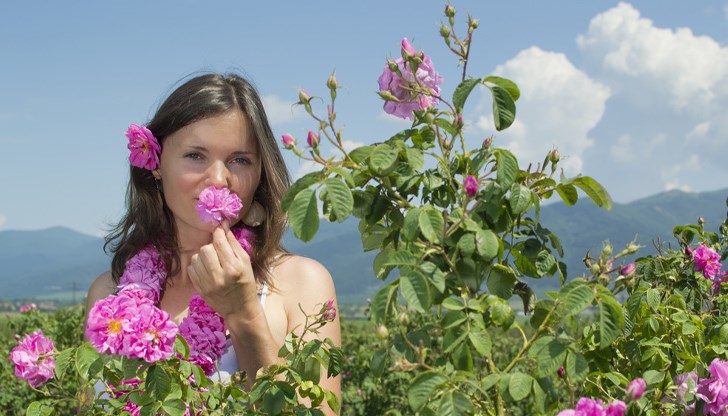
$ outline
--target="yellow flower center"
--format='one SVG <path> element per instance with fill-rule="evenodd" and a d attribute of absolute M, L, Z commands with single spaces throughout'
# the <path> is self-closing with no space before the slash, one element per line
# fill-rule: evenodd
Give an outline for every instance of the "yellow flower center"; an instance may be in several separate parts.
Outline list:
<path fill-rule="evenodd" d="M 121 332 L 121 321 L 119 320 L 113 320 L 109 322 L 108 328 L 110 332 L 117 334 Z"/>

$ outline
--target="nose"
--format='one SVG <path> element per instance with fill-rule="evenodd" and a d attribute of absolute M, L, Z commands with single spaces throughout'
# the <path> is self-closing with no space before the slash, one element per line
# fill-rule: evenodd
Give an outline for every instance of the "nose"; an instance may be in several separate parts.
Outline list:
<path fill-rule="evenodd" d="M 217 187 L 230 187 L 230 173 L 226 164 L 222 161 L 214 161 L 210 166 L 208 170 L 208 185 L 213 185 Z"/>

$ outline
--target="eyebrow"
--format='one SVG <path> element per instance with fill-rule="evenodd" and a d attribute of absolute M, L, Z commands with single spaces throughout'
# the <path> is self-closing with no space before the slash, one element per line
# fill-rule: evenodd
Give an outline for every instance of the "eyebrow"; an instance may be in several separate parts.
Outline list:
<path fill-rule="evenodd" d="M 252 155 L 257 156 L 258 152 L 256 151 L 249 151 L 247 150 L 243 151 L 239 150 L 231 153 L 231 155 Z M 203 151 L 210 151 L 207 147 L 199 145 L 190 145 L 189 148 L 194 150 Z"/>

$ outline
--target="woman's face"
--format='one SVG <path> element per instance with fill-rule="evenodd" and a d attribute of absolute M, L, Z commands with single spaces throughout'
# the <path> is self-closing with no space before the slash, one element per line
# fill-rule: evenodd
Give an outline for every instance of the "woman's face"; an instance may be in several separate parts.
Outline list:
<path fill-rule="evenodd" d="M 202 221 L 195 209 L 200 191 L 209 186 L 226 187 L 239 196 L 243 204 L 238 218 L 243 217 L 250 207 L 261 176 L 261 165 L 259 151 L 254 134 L 245 115 L 239 110 L 232 111 L 200 120 L 184 127 L 165 138 L 160 159 L 160 168 L 154 172 L 156 178 L 161 179 L 164 198 L 174 216 L 178 232 L 181 236 L 190 229 L 202 230 L 212 232 L 214 225 Z"/>

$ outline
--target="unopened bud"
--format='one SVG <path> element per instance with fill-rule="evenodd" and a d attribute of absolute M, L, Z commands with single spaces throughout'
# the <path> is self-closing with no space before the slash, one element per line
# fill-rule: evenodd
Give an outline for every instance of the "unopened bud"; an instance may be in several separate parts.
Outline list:
<path fill-rule="evenodd" d="M 471 18 L 469 22 L 469 26 L 474 29 L 476 29 L 479 25 L 479 20 L 477 19 L 473 19 Z"/>
<path fill-rule="evenodd" d="M 563 378 L 565 374 L 565 370 L 563 366 L 561 366 L 557 371 L 557 375 L 559 378 Z"/>
<path fill-rule="evenodd" d="M 406 37 L 402 39 L 401 46 L 401 52 L 402 56 L 405 60 L 410 57 L 416 56 L 416 51 Z"/>
<path fill-rule="evenodd" d="M 491 146 L 492 142 L 492 136 L 484 139 L 482 143 L 482 148 L 487 148 Z"/>
<path fill-rule="evenodd" d="M 328 88 L 333 90 L 337 88 L 338 88 L 338 84 L 337 80 L 335 76 L 335 72 L 329 76 L 329 77 L 326 84 Z"/>
<path fill-rule="evenodd" d="M 308 104 L 311 99 L 311 97 L 307 92 L 303 90 L 299 90 L 299 104 Z"/>
<path fill-rule="evenodd" d="M 627 277 L 631 276 L 636 270 L 636 264 L 633 262 L 625 266 L 620 270 L 620 275 Z"/>
<path fill-rule="evenodd" d="M 282 137 L 282 141 L 286 149 L 290 149 L 294 147 L 295 145 L 295 138 L 287 134 L 283 134 Z"/>
<path fill-rule="evenodd" d="M 317 147 L 319 143 L 319 138 L 313 131 L 309 131 L 308 134 L 307 139 L 307 143 L 309 147 Z"/>
<path fill-rule="evenodd" d="M 611 244 L 610 243 L 606 243 L 603 248 L 602 251 L 603 255 L 606 257 L 610 256 L 612 254 L 613 250 L 613 248 Z"/>
<path fill-rule="evenodd" d="M 630 243 L 627 247 L 627 252 L 630 254 L 636 253 L 639 250 L 640 246 L 636 244 L 632 243 Z"/>
<path fill-rule="evenodd" d="M 399 68 L 396 62 L 395 61 L 389 60 L 387 64 L 390 71 L 397 73 L 399 72 Z"/>
<path fill-rule="evenodd" d="M 592 274 L 597 274 L 600 270 L 600 266 L 597 264 L 593 264 L 590 268 Z"/>
<path fill-rule="evenodd" d="M 406 312 L 401 312 L 398 318 L 399 322 L 404 325 L 407 325 L 409 322 L 409 317 Z"/>
<path fill-rule="evenodd" d="M 552 164 L 556 164 L 560 159 L 560 155 L 557 149 L 553 149 L 549 154 L 548 158 L 549 160 Z"/>
<path fill-rule="evenodd" d="M 455 122 L 455 125 L 456 129 L 460 129 L 463 127 L 463 123 L 462 116 L 461 114 L 457 114 Z"/>
<path fill-rule="evenodd" d="M 386 101 L 390 101 L 399 102 L 400 100 L 396 97 L 389 91 L 385 90 L 377 92 L 380 97 Z"/>
<path fill-rule="evenodd" d="M 705 221 L 703 217 L 701 216 L 699 216 L 698 219 L 698 225 L 702 226 L 703 224 L 704 226 Z"/>
<path fill-rule="evenodd" d="M 382 324 L 381 324 L 377 327 L 376 331 L 376 335 L 381 339 L 385 339 L 389 337 L 389 332 L 386 326 Z"/>
<path fill-rule="evenodd" d="M 445 9 L 445 15 L 448 17 L 454 17 L 456 12 L 455 8 L 452 5 L 448 4 Z"/>
<path fill-rule="evenodd" d="M 440 34 L 443 38 L 447 38 L 450 36 L 451 32 L 450 28 L 447 26 L 443 24 L 441 24 L 440 27 Z"/>

